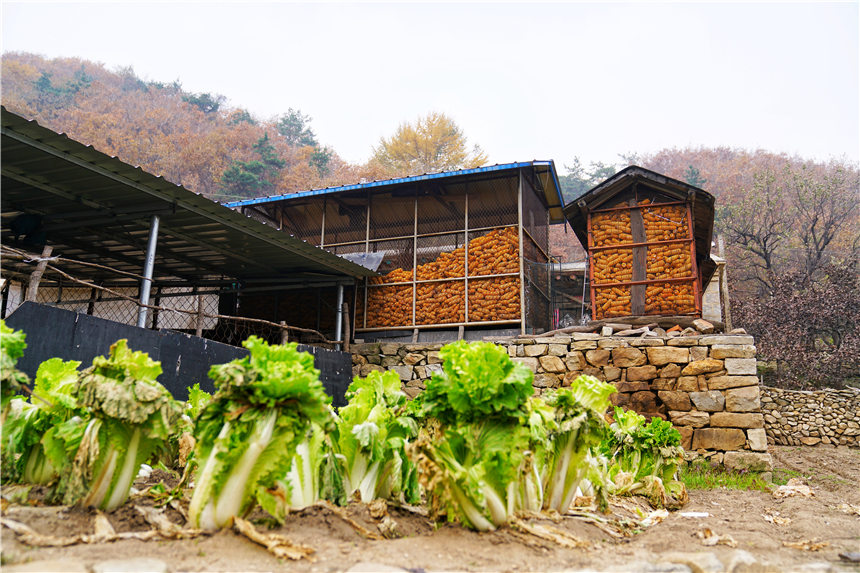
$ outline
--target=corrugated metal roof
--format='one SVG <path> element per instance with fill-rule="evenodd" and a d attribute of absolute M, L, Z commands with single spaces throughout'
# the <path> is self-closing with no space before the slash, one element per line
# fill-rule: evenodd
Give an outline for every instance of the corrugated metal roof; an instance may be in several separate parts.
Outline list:
<path fill-rule="evenodd" d="M 177 278 L 195 282 L 218 276 L 246 281 L 263 280 L 327 279 L 375 275 L 372 271 L 271 227 L 173 183 L 125 163 L 8 111 L 2 106 L 2 238 L 4 245 L 21 246 L 23 237 L 16 240 L 10 225 L 22 213 L 37 217 L 56 255 L 98 263 L 118 270 L 141 274 L 151 215 L 158 214 L 161 219 L 154 278 L 155 282 Z M 117 277 L 105 271 L 101 275 L 87 266 L 76 269 L 82 277 L 112 279 Z M 28 247 L 29 251 L 41 251 L 41 247 Z"/>
<path fill-rule="evenodd" d="M 453 178 L 463 178 L 483 174 L 488 174 L 527 167 L 533 168 L 538 175 L 544 176 L 544 196 L 550 212 L 551 223 L 556 224 L 564 222 L 564 217 L 562 211 L 564 204 L 556 170 L 552 160 L 544 161 L 534 160 L 529 162 L 519 162 L 468 169 L 435 173 L 428 173 L 384 180 L 312 190 L 302 192 L 258 198 L 228 203 L 227 206 L 233 208 L 257 205 L 280 201 L 289 201 L 307 197 L 361 190 L 383 190 L 393 186 L 438 179 Z"/>

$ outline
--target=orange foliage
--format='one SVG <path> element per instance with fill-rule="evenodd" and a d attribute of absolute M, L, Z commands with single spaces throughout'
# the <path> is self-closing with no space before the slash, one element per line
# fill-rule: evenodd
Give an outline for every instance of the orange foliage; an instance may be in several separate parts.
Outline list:
<path fill-rule="evenodd" d="M 328 166 L 330 171 L 323 178 L 309 160 L 314 148 L 290 146 L 275 128 L 276 118 L 268 121 L 256 119 L 255 123 L 230 121 L 239 109 L 222 106 L 209 114 L 183 99 L 192 94 L 183 92 L 180 83 L 165 84 L 139 79 L 130 66 L 109 72 L 103 65 L 76 58 L 47 59 L 34 54 L 10 52 L 2 56 L 3 104 L 9 110 L 129 163 L 194 191 L 224 201 L 242 199 L 222 193 L 220 180 L 225 170 L 235 161 L 251 162 L 260 158 L 253 145 L 267 133 L 277 155 L 285 164 L 266 194 L 282 194 L 385 177 L 384 171 L 377 165 L 359 166 L 347 164 L 333 153 Z"/>

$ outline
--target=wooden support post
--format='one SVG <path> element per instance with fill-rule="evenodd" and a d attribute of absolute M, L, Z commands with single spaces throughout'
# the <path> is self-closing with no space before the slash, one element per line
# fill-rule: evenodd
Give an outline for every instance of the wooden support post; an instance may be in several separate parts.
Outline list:
<path fill-rule="evenodd" d="M 458 340 L 463 340 L 464 336 L 464 326 L 462 325 L 461 324 L 458 328 Z"/>
<path fill-rule="evenodd" d="M 420 329 L 417 328 L 413 329 L 412 340 L 412 342 L 413 344 L 418 342 L 419 330 Z"/>
<path fill-rule="evenodd" d="M 344 302 L 342 307 L 343 311 L 343 345 L 342 350 L 348 353 L 349 349 L 351 336 L 350 331 L 350 322 L 349 307 L 348 303 Z"/>
<path fill-rule="evenodd" d="M 289 338 L 289 333 L 288 329 L 284 328 L 282 328 L 281 333 L 280 342 L 282 345 L 287 343 Z M 286 321 L 280 321 L 280 325 L 283 327 L 287 326 L 286 325 Z"/>
<path fill-rule="evenodd" d="M 25 301 L 35 301 L 42 276 L 47 265 L 47 259 L 52 255 L 52 247 L 47 245 L 46 245 L 43 250 L 39 261 L 35 270 L 31 275 L 26 295 Z"/>
<path fill-rule="evenodd" d="M 204 316 L 204 295 L 197 295 L 197 306 L 196 325 L 196 329 L 195 334 L 198 338 L 202 336 Z"/>
<path fill-rule="evenodd" d="M 91 290 L 90 300 L 88 304 L 87 311 L 86 315 L 93 315 L 96 301 L 98 296 L 99 290 L 93 287 Z"/>
<path fill-rule="evenodd" d="M 724 239 L 722 235 L 718 235 L 718 250 L 719 256 L 725 260 L 718 268 L 721 300 L 725 331 L 729 332 L 733 329 L 731 315 L 731 305 L 727 280 L 726 264 L 724 250 Z"/>
<path fill-rule="evenodd" d="M 11 286 L 11 280 L 5 279 L 3 282 L 3 286 L 0 290 L 0 310 L 0 319 L 6 319 L 6 312 L 8 303 L 8 299 Z"/>
<path fill-rule="evenodd" d="M 637 208 L 637 201 L 634 197 L 628 202 L 631 208 L 629 212 L 631 227 L 631 231 L 633 243 L 647 243 L 647 235 L 645 229 L 642 210 Z M 637 282 L 647 280 L 647 246 L 632 247 L 633 266 L 632 271 L 632 280 Z M 630 286 L 631 300 L 631 314 L 636 316 L 645 314 L 645 307 L 647 287 L 644 283 Z"/>

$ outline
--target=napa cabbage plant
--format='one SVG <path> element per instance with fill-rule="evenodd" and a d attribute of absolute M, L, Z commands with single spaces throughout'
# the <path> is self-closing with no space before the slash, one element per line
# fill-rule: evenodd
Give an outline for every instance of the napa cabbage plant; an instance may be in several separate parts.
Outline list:
<path fill-rule="evenodd" d="M 652 418 L 650 423 L 645 424 L 645 418 L 633 411 L 626 411 L 616 407 L 614 415 L 615 421 L 610 427 L 607 439 L 600 446 L 599 451 L 609 459 L 608 476 L 611 481 L 610 489 L 617 495 L 645 495 L 654 506 L 674 508 L 684 505 L 688 498 L 684 484 L 677 480 L 677 472 L 683 460 L 683 450 L 680 446 L 680 435 L 671 423 L 656 417 Z"/>
<path fill-rule="evenodd" d="M 16 362 L 23 354 L 26 347 L 26 334 L 22 331 L 16 331 L 6 325 L 4 321 L 0 320 L 0 426 L 4 422 L 7 416 L 12 398 L 24 387 L 30 382 L 27 375 L 17 369 Z"/>
<path fill-rule="evenodd" d="M 262 339 L 252 336 L 242 344 L 251 352 L 249 356 L 226 364 L 213 366 L 209 374 L 215 383 L 216 393 L 197 418 L 195 432 L 196 441 L 195 456 L 199 465 L 189 511 L 189 522 L 192 527 L 212 530 L 228 526 L 234 517 L 242 515 L 251 510 L 257 501 L 276 518 L 283 520 L 287 494 L 280 485 L 290 468 L 297 445 L 304 440 L 313 422 L 326 432 L 333 430 L 334 419 L 311 355 L 298 351 L 295 343 L 272 347 Z"/>
<path fill-rule="evenodd" d="M 469 343 L 462 341 L 442 347 L 439 355 L 443 362 L 443 371 L 430 380 L 412 410 L 423 419 L 424 428 L 411 451 L 433 515 L 446 514 L 449 520 L 458 519 L 469 527 L 481 531 L 492 530 L 505 523 L 515 510 L 519 478 L 530 441 L 527 400 L 533 393 L 533 374 L 524 364 L 513 362 L 502 347 L 489 343 Z"/>
<path fill-rule="evenodd" d="M 401 380 L 395 371 L 382 372 L 372 372 L 364 379 L 356 378 L 347 390 L 348 405 L 339 409 L 336 428 L 331 437 L 332 450 L 340 466 L 344 492 L 348 500 L 357 495 L 362 502 L 369 502 L 377 498 L 389 499 L 415 504 L 420 498 L 416 471 L 407 454 L 407 445 L 417 437 L 418 427 L 415 419 L 406 412 L 408 398 L 401 390 Z"/>
<path fill-rule="evenodd" d="M 78 368 L 81 363 L 77 361 L 65 362 L 59 358 L 52 358 L 42 363 L 38 368 L 33 390 L 28 399 L 18 396 L 12 399 L 7 425 L 4 429 L 4 481 L 20 481 L 30 484 L 47 485 L 59 477 L 56 467 L 46 454 L 46 446 L 50 450 L 56 437 L 55 427 L 76 416 L 87 414 L 79 407 L 73 394 L 79 375 Z"/>
<path fill-rule="evenodd" d="M 569 508 L 578 488 L 585 483 L 598 498 L 600 505 L 606 507 L 603 472 L 600 464 L 591 453 L 591 449 L 599 445 L 604 437 L 606 422 L 603 416 L 610 406 L 609 396 L 616 391 L 614 387 L 591 376 L 583 375 L 574 380 L 570 387 L 550 390 L 542 398 L 552 412 L 552 421 L 547 428 L 547 443 L 543 460 L 542 477 L 544 494 L 542 508 L 565 513 Z"/>
<path fill-rule="evenodd" d="M 77 415 L 54 427 L 55 439 L 45 445 L 47 455 L 55 467 L 62 467 L 60 486 L 64 503 L 98 507 L 104 510 L 114 510 L 125 502 L 139 469 L 168 439 L 181 412 L 180 406 L 156 379 L 162 372 L 161 365 L 143 352 L 131 350 L 124 338 L 111 345 L 109 356 L 96 356 L 91 367 L 82 372 L 72 393 L 78 407 L 84 410 L 83 415 Z"/>

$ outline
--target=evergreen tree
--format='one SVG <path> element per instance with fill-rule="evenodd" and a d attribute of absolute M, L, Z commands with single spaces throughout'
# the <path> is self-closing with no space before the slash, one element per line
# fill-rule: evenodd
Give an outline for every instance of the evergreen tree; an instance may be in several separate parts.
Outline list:
<path fill-rule="evenodd" d="M 690 164 L 684 174 L 684 178 L 687 183 L 695 187 L 703 188 L 708 179 L 702 178 L 699 170 Z"/>
<path fill-rule="evenodd" d="M 240 197 L 256 197 L 264 194 L 274 186 L 274 179 L 287 163 L 278 157 L 267 133 L 252 146 L 260 155 L 261 159 L 248 162 L 235 160 L 224 172 L 221 179 L 221 193 L 229 199 Z"/>

